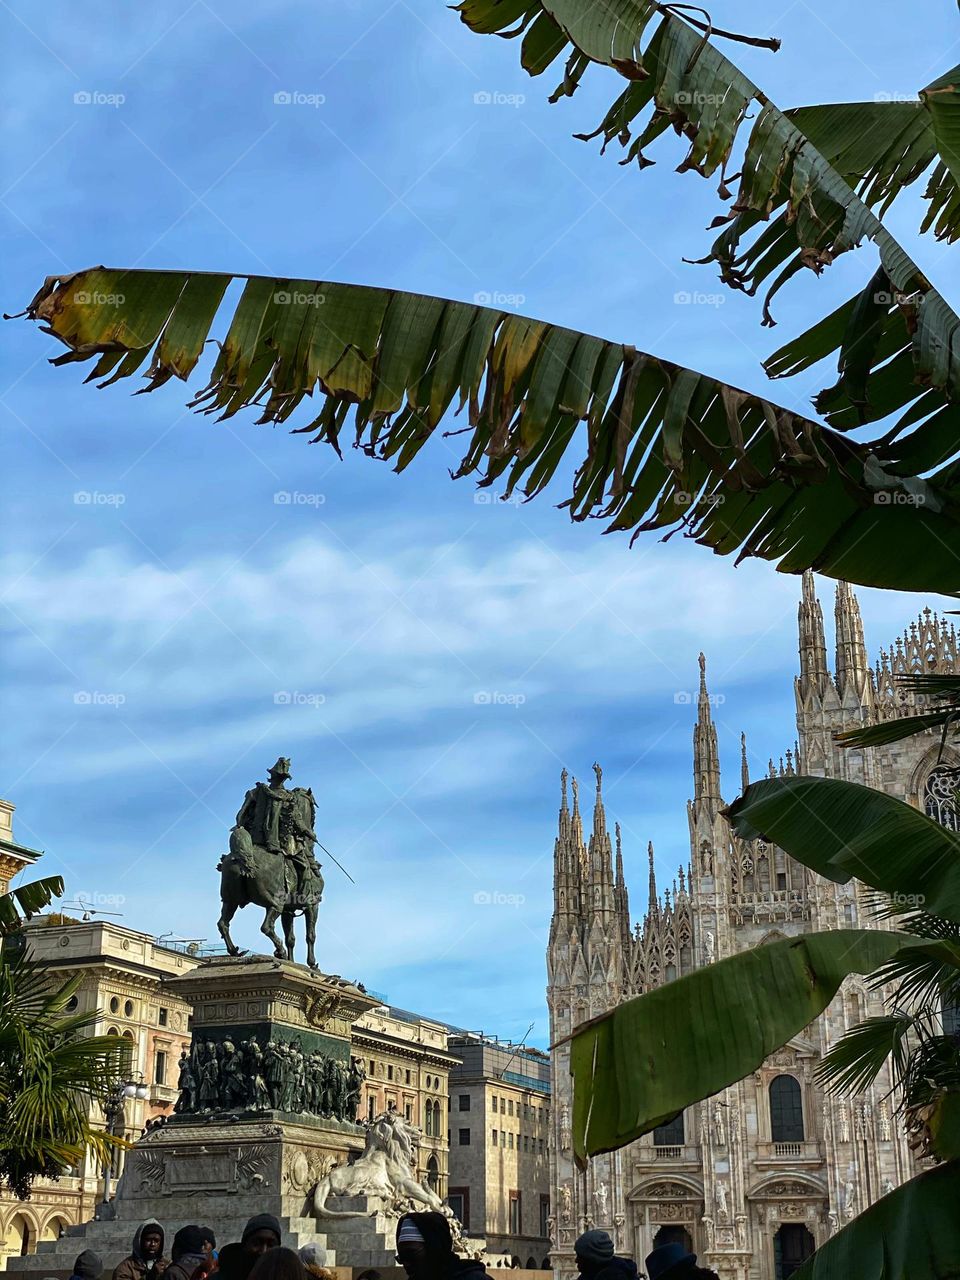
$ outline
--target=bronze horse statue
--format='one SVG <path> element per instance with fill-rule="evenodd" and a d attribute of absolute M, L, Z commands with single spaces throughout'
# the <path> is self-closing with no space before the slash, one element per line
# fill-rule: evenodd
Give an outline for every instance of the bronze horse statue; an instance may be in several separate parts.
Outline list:
<path fill-rule="evenodd" d="M 304 916 L 308 967 L 315 969 L 316 920 L 324 886 L 320 868 L 312 853 L 315 802 L 310 789 L 296 788 L 288 791 L 274 780 L 275 769 L 271 773 L 272 790 L 262 783 L 257 785 L 278 807 L 279 819 L 277 826 L 279 847 L 275 850 L 255 842 L 250 827 L 259 830 L 245 815 L 252 809 L 257 790 L 250 791 L 230 836 L 230 852 L 220 859 L 222 909 L 218 927 L 230 955 L 242 954 L 230 935 L 229 926 L 237 910 L 251 904 L 262 906 L 266 912 L 259 930 L 272 942 L 276 958 L 293 960 L 295 944 L 294 922 L 297 915 Z M 275 928 L 278 918 L 282 923 L 284 941 L 278 937 Z M 288 762 L 277 761 L 289 768 Z"/>

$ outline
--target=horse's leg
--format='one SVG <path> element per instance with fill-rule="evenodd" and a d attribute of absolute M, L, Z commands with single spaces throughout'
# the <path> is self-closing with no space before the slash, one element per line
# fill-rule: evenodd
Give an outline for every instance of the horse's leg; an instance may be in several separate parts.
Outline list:
<path fill-rule="evenodd" d="M 281 960 L 287 958 L 285 949 L 275 931 L 274 927 L 281 913 L 279 909 L 271 906 L 267 908 L 264 919 L 260 927 L 260 931 L 273 943 L 275 957 Z"/>
<path fill-rule="evenodd" d="M 316 929 L 316 924 L 318 912 L 316 903 L 311 903 L 305 908 L 304 915 L 307 949 L 307 963 L 309 968 L 317 969 L 315 953 Z"/>
<path fill-rule="evenodd" d="M 222 909 L 220 918 L 218 922 L 218 929 L 230 955 L 236 956 L 242 953 L 233 941 L 229 929 L 229 925 L 239 907 L 236 903 L 230 903 L 224 898 L 222 902 Z"/>
<path fill-rule="evenodd" d="M 288 906 L 282 912 L 282 924 L 286 945 L 286 958 L 291 961 L 294 960 L 295 941 L 295 929 L 294 925 L 295 917 L 293 908 Z"/>

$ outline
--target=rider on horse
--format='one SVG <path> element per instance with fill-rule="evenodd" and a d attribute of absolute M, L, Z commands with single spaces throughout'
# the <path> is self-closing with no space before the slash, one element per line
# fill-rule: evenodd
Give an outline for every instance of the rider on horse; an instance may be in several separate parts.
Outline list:
<path fill-rule="evenodd" d="M 280 757 L 269 771 L 269 783 L 258 782 L 246 794 L 235 824 L 248 832 L 254 845 L 287 858 L 295 870 L 297 892 L 302 893 L 310 879 L 320 871 L 311 849 L 317 838 L 312 826 L 315 807 L 311 790 L 299 788 L 289 791 L 284 784 L 291 776 L 289 758 Z"/>

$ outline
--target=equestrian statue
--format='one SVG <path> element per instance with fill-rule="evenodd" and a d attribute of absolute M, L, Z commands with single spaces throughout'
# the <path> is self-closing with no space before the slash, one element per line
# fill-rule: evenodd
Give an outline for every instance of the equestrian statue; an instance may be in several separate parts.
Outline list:
<path fill-rule="evenodd" d="M 230 851 L 220 859 L 222 912 L 217 926 L 231 956 L 242 954 L 230 936 L 229 925 L 237 910 L 253 903 L 265 908 L 261 931 L 273 944 L 276 958 L 293 960 L 295 944 L 294 922 L 297 915 L 304 916 L 309 968 L 317 969 L 315 954 L 316 922 L 324 885 L 320 867 L 314 855 L 316 805 L 311 789 L 298 788 L 288 789 L 285 784 L 291 777 L 289 759 L 281 757 L 269 771 L 269 782 L 259 782 L 247 792 L 230 835 Z M 285 941 L 278 937 L 274 927 L 281 920 Z"/>

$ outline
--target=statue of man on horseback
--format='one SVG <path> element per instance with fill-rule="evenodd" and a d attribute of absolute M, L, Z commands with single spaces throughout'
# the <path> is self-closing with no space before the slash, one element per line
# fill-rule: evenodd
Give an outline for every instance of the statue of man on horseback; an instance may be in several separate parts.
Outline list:
<path fill-rule="evenodd" d="M 316 806 L 311 789 L 285 787 L 291 775 L 289 759 L 281 757 L 269 771 L 269 782 L 259 782 L 247 792 L 230 835 L 230 852 L 220 860 L 222 911 L 218 926 L 230 954 L 241 954 L 230 936 L 229 924 L 238 909 L 255 902 L 266 910 L 261 930 L 274 945 L 274 954 L 281 959 L 294 959 L 294 919 L 301 913 L 306 923 L 307 961 L 310 968 L 316 968 L 315 952 L 316 920 L 324 883 L 312 846 L 318 841 L 314 829 Z M 276 920 L 283 922 L 284 942 L 275 933 Z"/>

